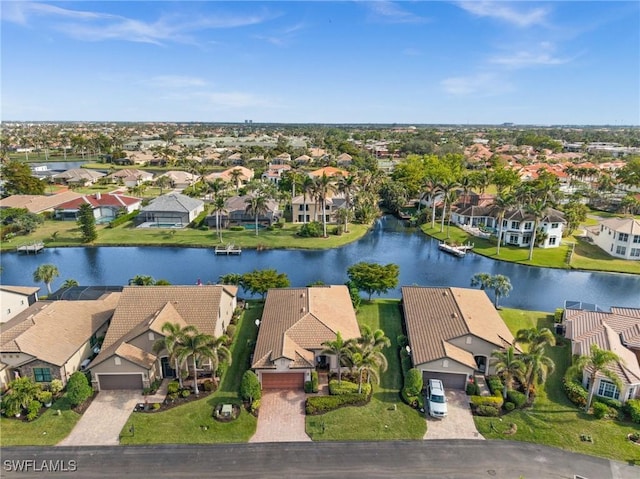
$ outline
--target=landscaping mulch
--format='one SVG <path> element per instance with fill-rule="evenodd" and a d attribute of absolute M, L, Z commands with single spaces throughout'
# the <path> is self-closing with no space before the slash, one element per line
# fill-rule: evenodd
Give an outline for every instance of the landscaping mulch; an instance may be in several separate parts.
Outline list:
<path fill-rule="evenodd" d="M 73 411 L 81 415 L 87 410 L 95 398 L 97 396 L 98 392 L 94 391 L 94 393 L 86 400 L 82 403 L 72 408 Z"/>
<path fill-rule="evenodd" d="M 191 394 L 185 398 L 180 396 L 174 400 L 165 399 L 163 403 L 158 403 L 162 406 L 158 409 L 153 409 L 153 403 L 148 403 L 149 408 L 147 410 L 141 409 L 143 410 L 136 409 L 135 412 L 142 413 L 155 413 L 165 411 L 173 408 L 179 406 L 198 400 L 205 398 L 212 394 L 215 391 L 200 391 L 199 395 Z"/>

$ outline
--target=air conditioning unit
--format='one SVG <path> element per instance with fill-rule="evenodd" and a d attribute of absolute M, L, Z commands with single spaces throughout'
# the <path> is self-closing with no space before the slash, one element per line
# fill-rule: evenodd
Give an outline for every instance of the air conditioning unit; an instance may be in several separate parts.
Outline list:
<path fill-rule="evenodd" d="M 81 370 L 85 370 L 88 365 L 89 365 L 91 361 L 90 359 L 86 359 L 81 363 L 80 368 Z"/>
<path fill-rule="evenodd" d="M 98 354 L 100 351 L 101 350 L 99 346 L 96 345 L 93 349 L 93 353 L 96 354 Z"/>

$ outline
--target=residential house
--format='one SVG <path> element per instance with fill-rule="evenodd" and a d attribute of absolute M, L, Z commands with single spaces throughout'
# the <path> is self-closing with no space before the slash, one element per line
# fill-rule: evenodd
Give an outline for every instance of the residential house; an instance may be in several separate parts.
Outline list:
<path fill-rule="evenodd" d="M 295 164 L 298 165 L 306 165 L 313 161 L 313 159 L 309 156 L 305 154 L 306 155 L 301 155 L 294 159 Z"/>
<path fill-rule="evenodd" d="M 587 237 L 596 245 L 612 256 L 623 259 L 634 260 L 640 260 L 640 221 L 630 217 L 628 218 L 611 218 L 600 221 L 597 226 L 586 228 Z"/>
<path fill-rule="evenodd" d="M 505 213 L 502 224 L 502 239 L 504 244 L 513 245 L 521 247 L 530 247 L 534 227 L 535 217 L 531 214 L 520 208 L 516 208 Z M 544 248 L 551 248 L 560 246 L 563 231 L 566 224 L 564 216 L 561 212 L 551 208 L 547 208 L 538 222 L 538 230 L 536 241 L 542 240 L 537 246 Z"/>
<path fill-rule="evenodd" d="M 85 368 L 88 363 L 87 359 L 95 355 L 100 340 L 106 332 L 109 320 L 114 312 L 120 293 L 109 293 L 96 300 L 80 301 L 38 301 L 7 322 L 0 325 L 0 360 L 6 367 L 9 377 L 30 377 L 40 383 L 49 383 L 53 379 L 60 379 L 65 384 L 72 373 Z"/>
<path fill-rule="evenodd" d="M 99 354 L 88 366 L 92 376 L 92 384 L 96 390 L 123 389 L 142 389 L 149 386 L 157 378 L 175 377 L 176 372 L 166 350 L 155 352 L 154 345 L 167 334 L 162 329 L 165 323 L 178 324 L 182 327 L 195 326 L 199 332 L 218 338 L 223 334 L 230 322 L 237 305 L 237 287 L 222 285 L 201 285 L 197 286 L 132 286 L 124 287 L 119 301 L 112 318 Z M 205 374 L 212 374 L 210 360 L 204 360 L 197 368 Z"/>
<path fill-rule="evenodd" d="M 313 221 L 323 221 L 322 212 L 322 204 L 309 195 L 298 195 L 292 199 L 292 222 L 297 223 L 305 223 Z M 331 223 L 336 222 L 335 214 L 338 209 L 346 207 L 346 200 L 342 194 L 333 194 L 329 193 L 325 202 L 325 208 L 326 222 Z"/>
<path fill-rule="evenodd" d="M 205 221 L 209 227 L 216 228 L 216 221 L 220 220 L 220 227 L 225 228 L 233 226 L 255 225 L 255 216 L 247 211 L 248 201 L 252 198 L 252 194 L 241 196 L 232 196 L 225 201 L 225 211 L 220 213 L 219 219 L 215 214 L 206 217 Z M 278 221 L 283 212 L 279 209 L 279 203 L 271 198 L 266 201 L 267 211 L 259 215 L 258 220 L 258 224 L 264 226 L 269 226 Z"/>
<path fill-rule="evenodd" d="M 215 172 L 211 173 L 205 177 L 205 180 L 209 182 L 219 178 L 228 183 L 233 183 L 233 188 L 239 188 L 247 183 L 254 178 L 254 170 L 241 166 L 236 166 L 220 172 Z M 235 171 L 239 171 L 238 177 L 234 180 Z"/>
<path fill-rule="evenodd" d="M 4 323 L 26 309 L 38 300 L 37 292 L 39 291 L 39 287 L 16 286 L 6 285 L 0 285 L 0 302 L 1 306 L 0 323 Z"/>
<path fill-rule="evenodd" d="M 495 373 L 495 369 L 490 359 L 493 351 L 505 348 L 515 343 L 513 336 L 484 291 L 474 289 L 406 286 L 401 288 L 402 294 L 402 306 L 409 345 L 409 350 L 413 366 L 422 372 L 425 383 L 429 379 L 440 379 L 447 389 L 465 389 L 467 382 L 476 374 L 486 375 Z"/>
<path fill-rule="evenodd" d="M 155 176 L 151 173 L 146 171 L 135 169 L 121 169 L 107 176 L 116 183 L 122 182 L 125 187 L 132 188 L 138 186 L 145 182 L 152 181 Z"/>
<path fill-rule="evenodd" d="M 198 199 L 192 198 L 179 193 L 172 192 L 158 197 L 152 200 L 148 205 L 141 208 L 140 213 L 136 218 L 136 225 L 143 227 L 167 227 L 176 228 L 185 227 L 195 219 L 198 215 L 204 211 L 204 202 Z"/>
<path fill-rule="evenodd" d="M 341 153 L 336 159 L 336 164 L 340 167 L 347 167 L 352 165 L 353 160 L 352 156 L 346 153 Z"/>
<path fill-rule="evenodd" d="M 259 327 L 258 336 L 251 366 L 259 377 L 263 389 L 303 389 L 305 381 L 311 380 L 311 373 L 317 366 L 336 371 L 338 367 L 336 356 L 324 354 L 323 342 L 335 340 L 339 331 L 344 340 L 360 337 L 360 331 L 347 287 L 342 285 L 316 287 L 273 289 L 268 291 Z"/>
<path fill-rule="evenodd" d="M 280 181 L 285 173 L 291 170 L 291 166 L 288 164 L 272 164 L 270 163 L 266 171 L 262 174 L 261 178 L 264 180 L 277 185 Z"/>
<path fill-rule="evenodd" d="M 59 205 L 74 199 L 80 198 L 82 194 L 71 191 L 65 191 L 60 193 L 52 195 L 13 195 L 0 200 L 0 209 L 7 208 L 25 208 L 31 213 L 37 214 L 52 211 Z"/>
<path fill-rule="evenodd" d="M 280 165 L 287 164 L 291 162 L 291 156 L 289 153 L 283 152 L 272 159 L 272 164 L 276 165 Z"/>
<path fill-rule="evenodd" d="M 612 351 L 620 357 L 621 361 L 611 365 L 609 369 L 619 377 L 623 389 L 620 389 L 604 375 L 598 374 L 595 386 L 595 395 L 619 400 L 623 403 L 630 399 L 640 398 L 640 308 L 634 308 L 612 307 L 610 312 L 576 309 L 565 309 L 562 322 L 565 326 L 565 336 L 571 340 L 572 354 L 577 355 L 590 355 L 591 344 L 595 344 L 601 349 Z M 589 370 L 584 370 L 583 375 L 583 386 L 589 388 Z"/>
<path fill-rule="evenodd" d="M 71 169 L 61 173 L 56 174 L 51 177 L 55 183 L 71 186 L 87 187 L 93 185 L 101 178 L 105 176 L 105 173 L 93 170 L 81 168 L 74 169 Z"/>
<path fill-rule="evenodd" d="M 199 180 L 199 176 L 185 171 L 177 170 L 169 171 L 159 176 L 158 178 L 163 177 L 167 177 L 170 179 L 172 187 L 177 189 L 182 190 L 194 184 Z"/>
<path fill-rule="evenodd" d="M 330 166 L 328 166 L 309 172 L 308 175 L 313 178 L 317 178 L 321 177 L 325 175 L 329 177 L 349 176 L 349 172 L 343 169 Z"/>
<path fill-rule="evenodd" d="M 142 200 L 134 197 L 113 193 L 96 193 L 91 195 L 85 195 L 59 205 L 54 210 L 54 218 L 61 220 L 76 220 L 81 206 L 85 204 L 91 205 L 96 223 L 105 223 L 111 221 L 121 214 L 127 214 L 140 209 Z"/>

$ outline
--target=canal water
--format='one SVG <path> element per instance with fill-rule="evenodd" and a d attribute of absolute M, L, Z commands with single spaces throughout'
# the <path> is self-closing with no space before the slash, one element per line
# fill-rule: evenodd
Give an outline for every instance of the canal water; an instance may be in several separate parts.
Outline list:
<path fill-rule="evenodd" d="M 378 222 L 370 232 L 358 241 L 340 248 L 328 250 L 244 250 L 240 256 L 215 256 L 213 248 L 133 247 L 63 248 L 48 248 L 38 256 L 7 253 L 1 254 L 2 272 L 0 278 L 3 284 L 20 285 L 36 285 L 31 276 L 39 264 L 52 263 L 58 267 L 60 274 L 51 287 L 55 290 L 67 279 L 74 279 L 82 285 L 126 285 L 129 279 L 137 275 L 149 275 L 157 279 L 165 279 L 174 284 L 216 283 L 221 275 L 229 273 L 243 273 L 255 269 L 274 268 L 289 275 L 292 286 L 303 286 L 319 280 L 329 284 L 343 284 L 347 279 L 346 270 L 351 265 L 360 261 L 398 264 L 400 268 L 400 285 L 443 286 L 469 287 L 471 277 L 477 273 L 504 274 L 510 278 L 513 288 L 509 296 L 501 299 L 500 304 L 509 307 L 534 310 L 551 311 L 563 305 L 565 300 L 577 300 L 596 304 L 604 308 L 612 306 L 640 307 L 640 275 L 614 274 L 537 268 L 491 260 L 475 254 L 469 254 L 463 258 L 454 257 L 438 250 L 437 242 L 414 229 L 406 228 L 393 217 L 385 217 Z M 388 292 L 384 297 L 401 297 L 399 288 Z"/>

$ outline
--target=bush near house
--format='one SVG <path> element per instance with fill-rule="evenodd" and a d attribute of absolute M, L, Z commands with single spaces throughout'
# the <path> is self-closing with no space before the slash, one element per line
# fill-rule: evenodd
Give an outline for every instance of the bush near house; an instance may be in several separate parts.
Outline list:
<path fill-rule="evenodd" d="M 502 382 L 499 377 L 495 375 L 491 375 L 486 377 L 486 381 L 489 388 L 493 396 L 501 396 L 503 393 L 504 386 Z"/>
<path fill-rule="evenodd" d="M 476 396 L 480 394 L 480 389 L 478 385 L 473 381 L 469 381 L 466 386 L 466 394 L 469 396 Z"/>
<path fill-rule="evenodd" d="M 69 401 L 72 406 L 77 406 L 89 398 L 93 394 L 93 390 L 90 385 L 85 374 L 79 371 L 75 371 L 70 377 L 66 389 L 66 395 Z"/>
<path fill-rule="evenodd" d="M 609 410 L 609 407 L 605 404 L 598 402 L 594 402 L 592 408 L 593 406 L 593 413 L 595 418 L 598 419 L 603 419 L 607 414 Z"/>
<path fill-rule="evenodd" d="M 525 394 L 515 390 L 509 390 L 507 393 L 507 400 L 515 405 L 516 408 L 521 408 L 525 406 L 526 402 L 526 398 Z"/>
<path fill-rule="evenodd" d="M 329 382 L 329 391 L 331 395 L 339 395 L 358 394 L 358 384 L 344 379 L 339 383 L 337 380 L 334 379 Z M 368 396 L 371 392 L 371 384 L 367 383 L 362 383 L 362 394 Z"/>
<path fill-rule="evenodd" d="M 623 409 L 630 417 L 633 422 L 640 424 L 640 399 L 631 399 L 626 402 Z"/>
<path fill-rule="evenodd" d="M 503 398 L 500 396 L 471 396 L 470 399 L 471 406 L 474 411 L 483 406 L 491 406 L 500 409 L 503 404 Z"/>
<path fill-rule="evenodd" d="M 566 395 L 569 400 L 576 406 L 584 408 L 587 404 L 588 392 L 581 384 L 571 377 L 567 375 L 563 379 L 563 383 Z"/>
<path fill-rule="evenodd" d="M 495 417 L 499 416 L 499 410 L 497 407 L 486 404 L 485 404 L 478 406 L 475 411 L 475 412 L 478 416 L 482 416 Z"/>
<path fill-rule="evenodd" d="M 305 411 L 307 415 L 315 415 L 322 414 L 347 406 L 364 406 L 369 402 L 370 396 L 363 394 L 351 393 L 353 394 L 346 394 L 326 396 L 317 396 L 307 398 L 305 405 Z"/>

